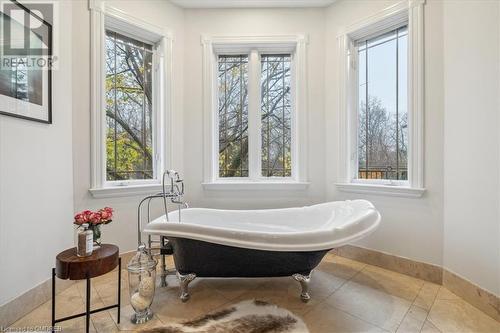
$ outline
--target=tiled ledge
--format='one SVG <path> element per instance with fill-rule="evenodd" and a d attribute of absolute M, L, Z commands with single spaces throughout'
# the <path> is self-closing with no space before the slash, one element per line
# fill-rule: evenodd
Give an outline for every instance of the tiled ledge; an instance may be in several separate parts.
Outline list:
<path fill-rule="evenodd" d="M 333 250 L 337 255 L 376 266 L 380 267 L 427 281 L 442 285 L 442 267 L 416 261 L 410 259 L 389 254 L 373 250 L 351 245 L 347 245 Z"/>
<path fill-rule="evenodd" d="M 443 286 L 449 290 L 462 298 L 491 317 L 500 322 L 500 297 L 497 296 L 485 290 L 462 277 L 454 273 L 444 269 L 443 274 Z"/>
<path fill-rule="evenodd" d="M 0 306 L 0 327 L 8 327 L 13 323 L 39 306 L 51 299 L 51 279 L 48 279 L 17 297 L 6 303 Z M 56 291 L 58 295 L 69 287 L 73 285 L 76 281 L 66 280 L 59 280 L 56 286 Z M 47 271 L 51 271 L 49 267 Z"/>
<path fill-rule="evenodd" d="M 347 245 L 331 251 L 337 254 L 337 255 L 400 273 L 431 282 L 442 285 L 466 301 L 491 317 L 500 322 L 500 297 L 487 291 L 467 280 L 439 266 L 416 261 L 410 259 L 351 245 Z"/>

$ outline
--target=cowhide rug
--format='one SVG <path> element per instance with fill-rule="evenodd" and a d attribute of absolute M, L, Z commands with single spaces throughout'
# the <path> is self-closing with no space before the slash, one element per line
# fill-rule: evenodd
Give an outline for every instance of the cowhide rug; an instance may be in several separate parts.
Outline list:
<path fill-rule="evenodd" d="M 309 333 L 308 329 L 302 320 L 287 310 L 266 302 L 257 300 L 247 300 L 231 306 L 225 309 L 210 313 L 195 319 L 178 324 L 174 324 L 141 331 L 144 333 L 248 333 Z"/>

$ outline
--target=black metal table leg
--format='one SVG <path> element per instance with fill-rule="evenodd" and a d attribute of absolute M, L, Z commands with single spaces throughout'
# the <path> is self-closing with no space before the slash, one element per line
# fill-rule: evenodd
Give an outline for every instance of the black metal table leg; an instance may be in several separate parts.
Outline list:
<path fill-rule="evenodd" d="M 55 272 L 55 268 L 53 268 L 52 271 L 52 281 L 51 306 L 52 310 L 51 317 L 51 331 L 54 332 L 55 320 L 55 278 L 56 274 Z"/>
<path fill-rule="evenodd" d="M 86 333 L 89 333 L 90 317 L 90 302 L 91 292 L 90 279 L 87 275 L 86 282 Z"/>
<path fill-rule="evenodd" d="M 118 298 L 117 317 L 117 322 L 119 325 L 120 321 L 121 305 L 121 257 L 119 258 L 118 269 Z"/>
<path fill-rule="evenodd" d="M 61 322 L 74 319 L 85 316 L 86 318 L 86 332 L 88 333 L 90 330 L 90 315 L 98 312 L 110 310 L 116 307 L 118 312 L 117 321 L 118 325 L 120 323 L 121 309 L 121 257 L 118 260 L 118 300 L 117 304 L 102 307 L 97 309 L 91 310 L 91 279 L 87 274 L 86 281 L 86 289 L 85 312 L 80 313 L 61 318 L 56 318 L 55 310 L 56 306 L 56 268 L 52 268 L 52 299 L 51 304 L 52 308 L 51 319 L 51 331 L 55 333 L 55 325 Z"/>

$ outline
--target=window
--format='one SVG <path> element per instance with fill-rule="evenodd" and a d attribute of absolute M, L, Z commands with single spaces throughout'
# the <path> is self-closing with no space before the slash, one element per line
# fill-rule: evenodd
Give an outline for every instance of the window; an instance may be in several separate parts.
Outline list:
<path fill-rule="evenodd" d="M 155 26 L 117 10 L 103 2 L 91 2 L 92 18 L 91 32 L 92 38 L 91 74 L 92 90 L 92 150 L 92 187 L 90 191 L 94 197 L 102 197 L 143 194 L 153 192 L 161 186 L 161 170 L 165 169 L 171 160 L 171 144 L 170 136 L 171 85 L 168 80 L 171 75 L 171 37 L 160 27 Z"/>
<path fill-rule="evenodd" d="M 307 186 L 305 162 L 306 150 L 306 119 L 305 88 L 306 84 L 305 65 L 305 47 L 306 39 L 302 36 L 258 37 L 213 37 L 204 39 L 205 139 L 205 188 L 210 189 L 223 185 L 224 188 L 247 188 L 245 184 L 253 187 L 257 184 L 272 184 L 264 188 L 281 188 L 280 184 L 284 184 L 288 188 L 295 187 L 299 189 Z"/>
<path fill-rule="evenodd" d="M 257 176 L 264 177 L 291 177 L 292 173 L 291 148 L 291 120 L 292 116 L 291 93 L 291 54 L 260 54 L 260 77 L 258 91 L 260 91 L 260 113 L 261 121 L 258 125 L 261 133 L 261 173 Z M 248 134 L 249 130 L 248 115 L 248 74 L 249 66 L 248 55 L 218 55 L 218 86 L 219 124 L 218 128 L 219 148 L 219 177 L 249 177 L 249 142 Z"/>
<path fill-rule="evenodd" d="M 408 180 L 407 156 L 408 142 L 407 85 L 407 25 L 378 36 L 356 42 L 358 63 L 358 148 L 357 152 L 358 160 L 358 167 L 357 178 L 364 179 Z"/>
<path fill-rule="evenodd" d="M 339 43 L 343 57 L 340 58 L 341 102 L 339 130 L 340 136 L 339 167 L 339 181 L 336 187 L 345 191 L 419 197 L 424 192 L 423 183 L 423 1 L 415 0 L 408 2 L 402 2 L 346 29 L 346 34 L 339 37 Z"/>
<path fill-rule="evenodd" d="M 155 174 L 153 159 L 154 155 L 153 146 L 153 78 L 153 45 L 136 40 L 117 33 L 111 30 L 106 30 L 106 80 L 105 85 L 106 93 L 106 181 L 114 181 L 138 179 L 153 179 Z"/>
<path fill-rule="evenodd" d="M 219 129 L 218 133 L 219 141 L 219 177 L 248 177 L 248 85 L 248 55 L 242 55 L 228 56 L 220 55 L 218 63 L 218 80 L 219 84 L 218 88 L 219 100 Z"/>
<path fill-rule="evenodd" d="M 292 106 L 291 73 L 292 54 L 268 54 L 254 51 L 257 56 L 255 61 L 249 63 L 249 54 L 232 55 L 218 54 L 218 135 L 219 149 L 218 156 L 219 178 L 240 177 L 250 177 L 249 166 L 249 133 L 256 133 L 260 131 L 260 138 L 256 137 L 251 138 L 256 142 L 260 139 L 260 170 L 252 170 L 257 177 L 292 177 L 291 143 L 292 131 L 291 125 L 293 113 Z M 259 112 L 260 122 L 255 124 L 255 128 L 249 128 L 249 67 L 260 69 L 259 78 L 250 84 L 258 85 L 253 89 L 260 92 L 258 101 L 254 101 L 254 105 L 260 105 L 260 111 L 254 108 L 251 112 Z"/>
<path fill-rule="evenodd" d="M 262 121 L 261 125 L 262 157 L 262 176 L 269 177 L 291 177 L 292 173 L 291 144 L 292 101 L 291 92 L 291 55 L 262 55 L 261 60 L 261 117 Z"/>

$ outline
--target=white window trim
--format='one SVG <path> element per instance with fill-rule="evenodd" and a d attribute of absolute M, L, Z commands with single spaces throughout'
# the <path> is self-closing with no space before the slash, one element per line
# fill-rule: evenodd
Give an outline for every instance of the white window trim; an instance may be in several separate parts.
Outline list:
<path fill-rule="evenodd" d="M 173 153 L 171 112 L 173 103 L 172 84 L 172 35 L 168 30 L 151 24 L 106 4 L 104 0 L 89 0 L 89 8 L 91 12 L 91 166 L 91 185 L 90 192 L 95 198 L 141 195 L 158 191 L 161 187 L 161 170 L 165 170 L 172 160 Z M 153 90 L 155 109 L 153 113 L 153 120 L 156 124 L 154 133 L 155 169 L 155 178 L 150 180 L 123 181 L 119 183 L 106 181 L 106 148 L 105 144 L 106 136 L 105 99 L 105 62 L 104 57 L 106 28 L 111 28 L 116 31 L 126 35 L 148 41 L 157 46 L 154 64 L 160 67 L 155 72 L 159 81 Z"/>
<path fill-rule="evenodd" d="M 304 189 L 308 186 L 307 177 L 307 88 L 306 61 L 306 46 L 308 42 L 306 35 L 297 35 L 271 36 L 202 36 L 201 41 L 203 49 L 203 107 L 204 123 L 203 172 L 204 176 L 203 189 L 210 190 L 232 189 L 236 190 L 247 189 Z M 259 52 L 292 52 L 293 56 L 294 76 L 292 80 L 293 100 L 292 133 L 292 177 L 260 177 L 250 174 L 251 170 L 259 170 L 258 165 L 249 165 L 249 178 L 218 178 L 218 155 L 217 120 L 218 101 L 217 96 L 217 53 L 233 53 L 244 52 L 249 54 L 249 58 L 259 56 L 254 50 L 259 50 Z M 260 114 L 249 114 L 249 123 L 254 122 L 249 131 L 259 131 Z M 256 155 L 256 151 L 260 151 L 260 142 L 249 139 L 249 152 Z M 260 70 L 259 73 L 249 73 L 249 81 L 260 79 Z M 256 86 L 249 83 L 249 95 L 259 93 L 252 87 Z M 249 163 L 258 164 L 261 160 L 254 158 Z M 249 137 L 261 137 L 256 133 L 249 133 Z M 249 109 L 251 108 L 252 98 L 249 98 Z"/>
<path fill-rule="evenodd" d="M 421 197 L 425 191 L 424 184 L 424 44 L 423 15 L 425 0 L 407 0 L 396 4 L 347 28 L 338 38 L 340 66 L 339 71 L 340 82 L 339 101 L 339 158 L 337 188 L 341 191 L 368 194 L 376 194 L 407 197 Z M 377 181 L 356 179 L 357 161 L 357 89 L 355 85 L 357 81 L 353 76 L 350 63 L 353 44 L 354 41 L 382 32 L 404 22 L 408 22 L 408 94 L 409 134 L 408 181 Z"/>

